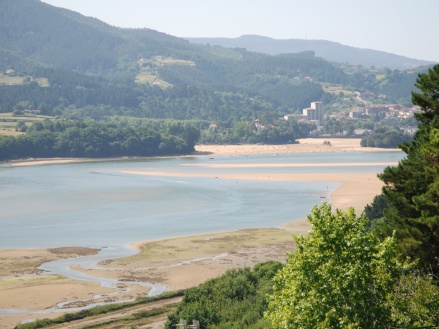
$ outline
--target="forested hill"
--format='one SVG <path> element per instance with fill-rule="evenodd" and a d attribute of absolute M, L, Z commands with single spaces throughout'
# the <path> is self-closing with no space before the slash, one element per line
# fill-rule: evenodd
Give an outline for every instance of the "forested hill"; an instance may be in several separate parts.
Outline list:
<path fill-rule="evenodd" d="M 375 50 L 357 48 L 330 41 L 320 40 L 288 39 L 281 40 L 257 35 L 246 35 L 236 38 L 185 38 L 194 43 L 216 45 L 233 48 L 244 48 L 251 51 L 274 55 L 285 53 L 295 53 L 307 51 L 314 51 L 317 56 L 332 62 L 343 63 L 348 63 L 352 65 L 362 65 L 368 67 L 372 66 L 383 67 L 387 67 L 391 69 L 404 69 L 433 64 L 433 62 L 410 58 L 403 56 Z"/>
<path fill-rule="evenodd" d="M 159 119 L 169 118 L 183 120 L 203 119 L 231 128 L 237 121 L 250 121 L 264 117 L 267 125 L 272 124 L 271 118 L 279 118 L 289 113 L 299 113 L 314 101 L 322 101 L 329 105 L 344 101 L 344 91 L 350 94 L 354 91 L 369 92 L 385 96 L 386 102 L 408 101 L 416 76 L 415 72 L 384 71 L 376 73 L 366 69 L 335 64 L 314 56 L 314 51 L 291 54 L 269 55 L 238 49 L 192 44 L 186 40 L 148 29 L 124 29 L 111 26 L 93 18 L 86 17 L 71 11 L 54 7 L 37 0 L 20 0 L 16 1 L 0 1 L 0 112 L 38 111 L 45 115 L 65 116 L 71 119 L 89 119 L 100 120 L 112 115 L 120 115 Z"/>
<path fill-rule="evenodd" d="M 86 17 L 71 11 L 54 7 L 36 0 L 0 1 L 0 73 L 13 69 L 18 76 L 30 76 L 27 84 L 0 87 L 1 112 L 13 111 L 21 103 L 26 102 L 46 115 L 61 114 L 67 107 L 82 108 L 86 106 L 110 106 L 112 115 L 119 111 L 145 117 L 187 119 L 199 118 L 210 119 L 246 118 L 284 106 L 286 112 L 308 106 L 311 101 L 320 100 L 324 93 L 322 87 L 311 80 L 341 83 L 348 81 L 345 73 L 324 60 L 315 58 L 310 54 L 272 56 L 225 48 L 194 45 L 185 40 L 147 29 L 123 29 L 110 26 L 96 19 Z M 43 87 L 32 83 L 34 77 L 46 78 L 49 86 Z M 153 88 L 151 83 L 133 82 L 149 78 L 165 87 Z"/>
<path fill-rule="evenodd" d="M 188 51 L 193 52 L 201 47 L 190 45 L 187 41 L 148 29 L 134 30 L 113 27 L 96 19 L 83 16 L 72 11 L 54 7 L 36 0 L 21 0 L 17 1 L 0 1 L 0 44 L 2 51 L 6 51 L 28 61 L 49 65 L 68 70 L 103 72 L 117 69 L 119 64 L 123 64 L 123 57 L 129 57 L 125 60 L 156 55 L 183 55 Z"/>

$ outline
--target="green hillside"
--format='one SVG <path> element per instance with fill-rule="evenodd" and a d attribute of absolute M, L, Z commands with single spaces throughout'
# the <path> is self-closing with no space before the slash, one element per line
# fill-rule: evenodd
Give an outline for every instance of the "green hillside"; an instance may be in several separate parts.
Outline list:
<path fill-rule="evenodd" d="M 240 142 L 286 142 L 307 134 L 311 128 L 283 122 L 279 119 L 287 114 L 298 113 L 315 101 L 325 102 L 328 113 L 364 106 L 363 101 L 353 96 L 357 92 L 380 96 L 368 102 L 402 103 L 409 106 L 411 92 L 418 72 L 424 72 L 425 67 L 411 72 L 386 69 L 375 69 L 331 63 L 309 51 L 289 54 L 269 55 L 248 51 L 242 48 L 231 49 L 218 46 L 192 44 L 185 40 L 149 29 L 127 29 L 117 28 L 71 11 L 54 7 L 37 0 L 0 1 L 0 112 L 21 115 L 27 112 L 71 120 L 98 120 L 113 121 L 116 116 L 154 119 L 201 120 L 214 124 L 219 128 L 214 132 L 200 133 L 203 142 L 225 143 Z M 261 123 L 266 129 L 262 132 L 255 131 L 252 125 L 255 119 L 261 119 Z M 7 132 L 12 134 L 8 125 Z"/>

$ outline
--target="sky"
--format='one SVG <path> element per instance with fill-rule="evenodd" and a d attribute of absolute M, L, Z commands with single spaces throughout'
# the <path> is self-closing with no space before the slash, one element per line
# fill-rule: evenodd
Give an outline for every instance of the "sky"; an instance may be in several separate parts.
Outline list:
<path fill-rule="evenodd" d="M 382 51 L 414 58 L 439 62 L 439 0 L 220 0 L 60 0 L 41 0 L 49 4 L 78 12 L 86 16 L 94 17 L 114 26 L 128 28 L 148 28 L 179 37 L 229 37 L 233 38 L 249 34 L 265 36 L 277 39 L 297 39 L 328 40 L 355 47 Z"/>

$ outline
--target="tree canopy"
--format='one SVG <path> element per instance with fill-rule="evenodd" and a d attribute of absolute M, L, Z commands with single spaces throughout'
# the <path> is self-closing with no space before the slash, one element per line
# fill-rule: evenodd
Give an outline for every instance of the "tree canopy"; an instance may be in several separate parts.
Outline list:
<path fill-rule="evenodd" d="M 384 219 L 376 227 L 383 237 L 395 229 L 399 249 L 403 254 L 420 260 L 420 266 L 426 271 L 430 271 L 436 274 L 439 273 L 439 141 L 439 65 L 436 65 L 425 74 L 419 75 L 416 85 L 420 92 L 411 94 L 413 103 L 421 107 L 421 112 L 415 115 L 420 123 L 412 142 L 403 144 L 401 148 L 408 155 L 395 167 L 387 167 L 379 177 L 384 183 L 383 193 L 388 200 L 389 208 L 384 211 Z"/>
<path fill-rule="evenodd" d="M 7 136 L 0 136 L 0 160 L 6 160 L 31 157 L 91 157 L 150 156 L 180 154 L 187 154 L 194 151 L 194 146 L 200 135 L 199 130 L 189 123 L 173 122 L 166 125 L 155 122 L 155 124 L 139 121 L 134 125 L 129 125 L 125 122 L 113 123 L 66 121 L 48 121 L 36 122 L 28 128 L 26 134 L 17 137 Z"/>
<path fill-rule="evenodd" d="M 296 238 L 297 249 L 288 255 L 287 264 L 274 278 L 274 292 L 269 305 L 267 316 L 271 319 L 274 328 L 387 328 L 387 324 L 391 323 L 391 311 L 386 302 L 386 297 L 391 291 L 394 282 L 409 266 L 398 261 L 394 246 L 394 237 L 389 237 L 382 241 L 372 232 L 367 229 L 368 220 L 364 217 L 357 218 L 352 208 L 346 213 L 338 210 L 334 213 L 329 204 L 324 204 L 320 207 L 314 207 L 311 214 L 308 218 L 314 228 L 308 236 L 300 236 Z"/>

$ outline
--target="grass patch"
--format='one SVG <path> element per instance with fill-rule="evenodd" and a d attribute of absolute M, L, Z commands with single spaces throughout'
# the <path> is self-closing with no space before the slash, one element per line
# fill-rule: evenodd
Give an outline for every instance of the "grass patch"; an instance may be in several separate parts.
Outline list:
<path fill-rule="evenodd" d="M 7 85 L 11 85 L 22 84 L 24 79 L 24 77 L 14 76 L 0 76 L 0 84 Z"/>
<path fill-rule="evenodd" d="M 189 66 L 194 67 L 196 66 L 195 62 L 186 60 L 176 59 L 170 58 L 166 58 L 159 61 L 159 62 L 165 65 L 185 65 Z"/>
<path fill-rule="evenodd" d="M 140 84 L 145 84 L 156 85 L 163 89 L 169 88 L 173 86 L 168 82 L 160 79 L 158 74 L 160 67 L 163 67 L 173 65 L 182 65 L 186 66 L 195 67 L 196 66 L 195 62 L 187 60 L 178 59 L 167 57 L 157 56 L 152 59 L 143 59 L 138 62 L 142 67 L 146 68 L 146 70 L 138 74 L 135 79 L 135 83 Z"/>
<path fill-rule="evenodd" d="M 325 83 L 320 83 L 324 92 L 330 93 L 332 94 L 339 95 L 342 91 L 345 96 L 349 96 L 353 94 L 353 92 L 348 90 L 343 89 L 343 86 L 341 85 Z"/>
<path fill-rule="evenodd" d="M 0 113 L 0 135 L 7 136 L 18 136 L 24 133 L 15 131 L 18 121 L 24 121 L 28 126 L 35 122 L 42 121 L 46 119 L 51 119 L 52 117 L 45 116 L 41 115 L 31 114 L 31 113 L 18 116 L 14 116 L 11 111 L 7 113 Z"/>
<path fill-rule="evenodd" d="M 158 79 L 153 83 L 156 85 L 157 85 L 163 89 L 165 89 L 173 86 L 173 85 L 163 80 L 159 79 Z"/>
<path fill-rule="evenodd" d="M 103 321 L 96 323 L 88 325 L 82 327 L 82 329 L 87 329 L 108 328 L 109 326 L 113 327 L 121 327 L 125 328 L 125 326 L 138 327 L 146 325 L 159 317 L 165 317 L 170 314 L 176 311 L 177 306 L 174 304 L 170 305 L 167 305 L 163 307 L 160 307 L 149 310 L 142 310 L 127 316 L 116 319 L 111 319 L 107 321 Z"/>
<path fill-rule="evenodd" d="M 140 73 L 136 76 L 135 83 L 140 84 L 145 84 L 156 85 L 164 89 L 171 87 L 172 87 L 172 84 L 158 78 L 156 74 L 145 72 L 141 72 L 143 73 Z"/>
<path fill-rule="evenodd" d="M 223 233 L 217 233 L 162 240 L 149 242 L 142 245 L 138 254 L 126 258 L 113 260 L 107 263 L 112 267 L 144 267 L 146 263 L 152 260 L 160 260 L 160 266 L 164 266 L 177 263 L 185 260 L 216 256 L 222 253 L 232 252 L 241 248 L 247 248 L 258 247 L 266 245 L 273 245 L 284 244 L 293 242 L 292 235 L 290 231 L 279 229 L 250 229 Z"/>
<path fill-rule="evenodd" d="M 41 78 L 35 78 L 34 81 L 35 81 L 42 87 L 48 87 L 50 86 L 49 82 L 47 78 L 43 78 L 39 77 Z"/>
<path fill-rule="evenodd" d="M 146 72 L 142 72 L 136 76 L 135 82 L 138 84 L 153 84 L 157 77 L 155 74 L 148 73 Z"/>
<path fill-rule="evenodd" d="M 15 127 L 14 129 L 0 128 L 0 136 L 10 136 L 15 137 L 19 136 L 23 134 L 22 132 L 15 131 Z"/>
<path fill-rule="evenodd" d="M 43 276 L 32 276 L 22 277 L 4 278 L 0 279 L 0 290 L 4 290 L 9 289 L 30 287 L 43 285 L 52 284 L 65 283 L 71 280 L 67 278 L 59 275 L 45 275 Z"/>
<path fill-rule="evenodd" d="M 47 78 L 39 77 L 35 78 L 30 76 L 24 76 L 26 77 L 20 76 L 7 76 L 0 74 L 0 85 L 21 85 L 25 83 L 28 83 L 33 81 L 38 83 L 41 87 L 49 87 L 49 82 Z"/>

